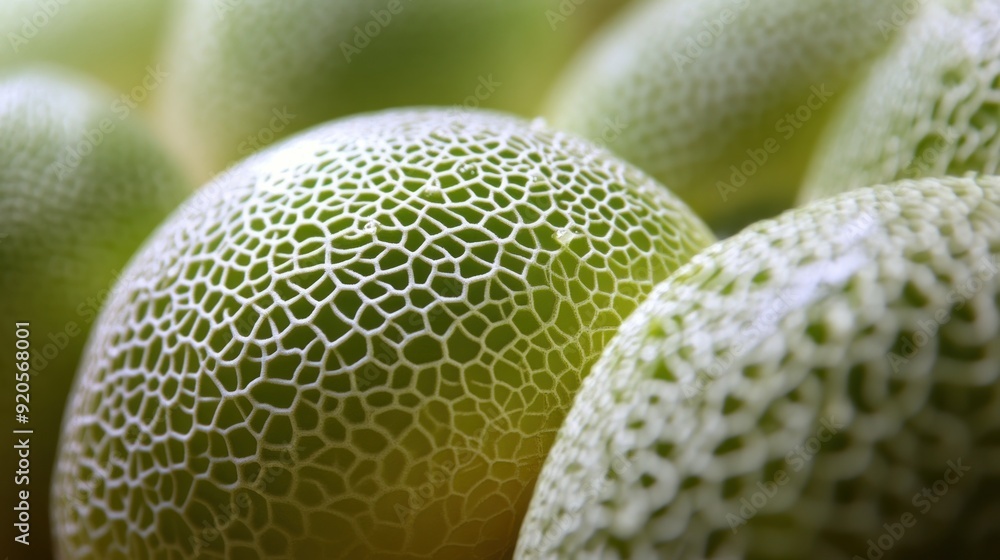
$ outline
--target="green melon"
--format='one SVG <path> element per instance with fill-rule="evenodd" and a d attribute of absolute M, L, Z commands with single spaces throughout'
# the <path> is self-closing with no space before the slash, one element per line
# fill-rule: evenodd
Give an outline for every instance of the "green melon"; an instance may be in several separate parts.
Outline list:
<path fill-rule="evenodd" d="M 172 217 L 136 258 L 101 318 L 80 372 L 62 438 L 55 491 L 64 496 L 87 493 L 87 500 L 59 503 L 54 517 L 64 558 L 355 558 L 499 558 L 509 555 L 536 476 L 575 391 L 608 339 L 654 284 L 712 240 L 707 228 L 664 187 L 585 141 L 501 114 L 442 110 L 393 111 L 355 117 L 313 129 L 253 157 L 205 188 Z"/>
<path fill-rule="evenodd" d="M 576 57 L 549 98 L 547 114 L 554 125 L 605 143 L 613 151 L 654 176 L 691 204 L 693 209 L 718 231 L 732 232 L 758 218 L 769 216 L 791 206 L 818 132 L 865 63 L 888 46 L 894 34 L 879 24 L 892 23 L 898 1 L 894 0 L 655 0 L 632 5 Z"/>
<path fill-rule="evenodd" d="M 968 172 L 992 174 L 1000 171 L 1000 7 L 989 0 L 955 0 L 928 4 L 905 29 L 892 49 L 874 65 L 862 83 L 853 90 L 822 139 L 804 183 L 801 198 L 806 201 L 858 187 L 906 178 L 960 176 Z"/>
<path fill-rule="evenodd" d="M 159 74 L 154 61 L 164 34 L 165 22 L 172 12 L 174 0 L 4 0 L 0 5 L 0 68 L 37 63 L 51 63 L 70 67 L 94 75 L 119 90 L 130 94 L 135 90 L 136 103 L 142 102 L 159 82 Z"/>
<path fill-rule="evenodd" d="M 621 328 L 583 384 L 545 464 L 519 538 L 516 558 L 829 559 L 870 558 L 995 558 L 1000 530 L 997 503 L 1000 487 L 1000 177 L 932 179 L 856 190 L 757 224 L 699 254 L 654 291 Z"/>
<path fill-rule="evenodd" d="M 164 130 L 196 171 L 205 178 L 278 138 L 339 116 L 399 106 L 428 105 L 495 108 L 534 117 L 539 101 L 558 68 L 593 25 L 594 19 L 622 0 L 589 0 L 585 3 L 562 0 L 363 0 L 354 2 L 241 0 L 183 0 L 180 17 L 167 49 L 167 66 L 172 78 L 162 91 L 158 111 Z"/>
<path fill-rule="evenodd" d="M 3 427 L 9 435 L 11 429 L 33 429 L 30 457 L 30 488 L 15 482 L 13 452 L 2 488 L 2 502 L 13 506 L 18 491 L 30 490 L 30 549 L 13 543 L 15 529 L 11 522 L 3 523 L 0 533 L 12 551 L 30 550 L 33 558 L 51 557 L 47 509 L 50 477 L 65 400 L 92 322 L 122 268 L 150 231 L 191 191 L 141 121 L 113 110 L 115 95 L 79 77 L 52 70 L 35 70 L 0 76 L 0 342 L 10 362 L 11 379 L 3 384 L 3 400 L 14 407 L 15 322 L 29 323 L 30 393 L 19 401 L 29 406 L 28 425 L 14 424 L 14 410 L 4 417 Z"/>

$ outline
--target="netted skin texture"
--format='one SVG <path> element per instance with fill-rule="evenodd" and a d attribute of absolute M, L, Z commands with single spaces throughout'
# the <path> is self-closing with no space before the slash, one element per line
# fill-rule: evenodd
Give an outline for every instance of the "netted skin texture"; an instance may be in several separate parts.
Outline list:
<path fill-rule="evenodd" d="M 165 35 L 166 25 L 173 11 L 174 0 L 37 0 L 4 0 L 0 6 L 0 71 L 39 63 L 56 64 L 95 76 L 122 92 L 129 92 L 153 82 L 145 77 L 156 70 L 156 54 Z M 136 102 L 144 100 L 148 94 L 136 91 Z"/>
<path fill-rule="evenodd" d="M 498 109 L 533 117 L 558 70 L 607 9 L 622 0 L 589 0 L 585 4 L 552 0 L 380 0 L 275 2 L 268 0 L 181 0 L 179 15 L 164 52 L 171 78 L 158 93 L 157 113 L 164 130 L 195 171 L 206 178 L 277 139 L 334 118 L 393 107 L 428 105 Z"/>
<path fill-rule="evenodd" d="M 896 2 L 888 0 L 657 0 L 635 3 L 588 44 L 569 67 L 550 96 L 546 113 L 555 126 L 601 141 L 619 155 L 653 175 L 688 202 L 717 231 L 731 233 L 759 218 L 770 217 L 791 206 L 818 131 L 861 67 L 890 44 L 894 34 L 883 36 L 878 23 L 890 21 Z"/>
<path fill-rule="evenodd" d="M 708 228 L 662 186 L 587 142 L 495 113 L 416 109 L 355 117 L 316 128 L 254 157 L 206 187 L 164 226 L 135 260 L 99 321 L 79 376 L 62 438 L 55 491 L 64 496 L 86 493 L 86 500 L 57 503 L 55 517 L 63 558 L 508 558 L 537 473 L 581 379 L 622 320 L 657 283 L 712 240 Z"/>
<path fill-rule="evenodd" d="M 3 430 L 34 429 L 30 452 L 30 489 L 15 483 L 17 451 L 5 452 L 3 463 L 13 473 L 0 484 L 0 499 L 14 507 L 19 490 L 30 490 L 31 515 L 30 550 L 36 558 L 52 557 L 47 505 L 57 439 L 66 398 L 90 327 L 117 274 L 150 231 L 190 193 L 189 187 L 142 123 L 133 118 L 122 120 L 111 110 L 114 94 L 80 77 L 55 70 L 39 70 L 0 75 L 0 345 L 10 354 L 11 376 L 3 382 L 0 397 L 13 408 L 2 422 Z M 28 395 L 29 425 L 15 424 L 15 382 L 14 378 L 15 322 L 30 323 L 30 391 Z M 13 520 L 0 526 L 0 535 L 12 551 L 24 545 L 14 543 Z M 105 119 L 114 129 L 98 141 L 94 132 Z M 71 154 L 87 152 L 77 159 Z"/>
<path fill-rule="evenodd" d="M 655 290 L 624 324 L 585 381 L 544 466 L 519 539 L 516 558 L 623 558 L 720 559 L 993 558 L 997 549 L 1000 412 L 1000 276 L 1000 178 L 921 180 L 858 190 L 759 223 L 699 254 Z"/>
<path fill-rule="evenodd" d="M 859 187 L 907 178 L 960 176 L 968 172 L 995 174 L 1000 165 L 1000 4 L 987 0 L 929 2 L 899 36 L 897 44 L 876 63 L 859 86 L 853 90 L 824 135 L 803 185 L 801 198 L 804 202 Z"/>

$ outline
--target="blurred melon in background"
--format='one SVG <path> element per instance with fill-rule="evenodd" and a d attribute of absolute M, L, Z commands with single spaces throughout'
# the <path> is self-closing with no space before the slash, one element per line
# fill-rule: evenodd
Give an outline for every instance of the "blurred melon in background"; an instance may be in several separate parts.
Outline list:
<path fill-rule="evenodd" d="M 805 202 L 871 184 L 907 178 L 957 176 L 970 172 L 995 175 L 1000 169 L 1000 4 L 994 0 L 951 0 L 927 4 L 900 35 L 892 49 L 871 68 L 859 86 L 852 90 L 823 136 L 802 187 L 801 199 Z"/>
<path fill-rule="evenodd" d="M 361 0 L 350 2 L 311 0 L 276 2 L 261 0 L 183 1 L 164 55 L 171 79 L 158 94 L 157 115 L 161 127 L 197 177 L 204 179 L 279 138 L 339 116 L 397 106 L 436 105 L 459 109 L 492 108 L 533 117 L 555 74 L 593 27 L 625 0 L 479 0 Z"/>
<path fill-rule="evenodd" d="M 164 34 L 165 25 L 176 1 L 170 0 L 2 0 L 0 7 L 0 69 L 40 62 L 62 65 L 90 74 L 122 92 L 127 92 L 140 85 L 149 73 Z"/>
<path fill-rule="evenodd" d="M 906 26 L 909 18 L 893 0 L 654 0 L 632 4 L 587 45 L 570 65 L 549 99 L 547 111 L 553 125 L 603 143 L 677 192 L 717 231 L 730 234 L 745 225 L 791 206 L 816 138 L 840 98 L 870 60 L 891 45 L 898 29 Z"/>
<path fill-rule="evenodd" d="M 30 549 L 14 543 L 13 511 L 5 518 L 0 535 L 18 554 L 28 550 L 30 558 L 51 558 L 49 522 L 49 482 L 65 400 L 90 328 L 126 262 L 150 232 L 191 191 L 178 170 L 144 124 L 111 92 L 80 76 L 53 69 L 37 69 L 0 77 L 0 344 L 7 354 L 10 376 L 3 384 L 3 399 L 11 408 L 3 423 L 5 430 L 31 429 L 29 487 L 15 482 L 17 458 L 13 452 L 4 452 L 4 482 L 0 489 L 0 501 L 13 508 L 17 491 L 30 491 Z M 15 424 L 14 323 L 30 322 L 30 389 L 26 424 Z"/>

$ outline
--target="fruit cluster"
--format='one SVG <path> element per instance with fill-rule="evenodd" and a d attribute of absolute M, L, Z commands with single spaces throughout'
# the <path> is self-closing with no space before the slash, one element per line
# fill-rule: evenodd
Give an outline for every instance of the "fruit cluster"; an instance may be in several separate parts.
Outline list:
<path fill-rule="evenodd" d="M 995 558 L 1000 541 L 1000 5 L 992 0 L 381 0 L 269 2 L 265 0 L 9 0 L 0 11 L 0 180 L 0 340 L 19 370 L 2 390 L 17 407 L 13 467 L 28 461 L 31 478 L 10 476 L 0 490 L 15 515 L 0 531 L 14 558 L 108 559 L 535 558 L 806 559 Z"/>

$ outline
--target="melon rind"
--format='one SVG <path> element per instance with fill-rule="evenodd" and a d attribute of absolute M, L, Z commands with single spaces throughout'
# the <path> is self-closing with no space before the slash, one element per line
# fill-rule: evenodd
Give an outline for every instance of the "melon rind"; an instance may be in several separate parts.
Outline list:
<path fill-rule="evenodd" d="M 165 66 L 171 78 L 157 94 L 157 115 L 165 133 L 195 172 L 206 179 L 273 141 L 334 118 L 393 107 L 432 105 L 465 109 L 490 108 L 535 117 L 540 102 L 561 65 L 608 8 L 609 0 L 589 0 L 583 3 L 566 0 L 380 0 L 275 2 L 268 0 L 180 0 L 179 15 L 165 47 Z"/>
<path fill-rule="evenodd" d="M 895 36 L 894 11 L 899 9 L 897 0 L 653 0 L 630 5 L 600 34 L 589 41 L 566 70 L 549 96 L 546 113 L 553 125 L 606 144 L 612 151 L 651 174 L 678 194 L 717 231 L 733 233 L 756 219 L 769 217 L 791 206 L 819 131 L 866 63 L 892 44 Z"/>
<path fill-rule="evenodd" d="M 537 472 L 576 389 L 607 340 L 653 286 L 713 239 L 706 227 L 660 184 L 583 140 L 498 113 L 419 109 L 358 116 L 319 127 L 256 155 L 205 187 L 167 222 L 134 261 L 100 319 L 79 375 L 62 439 L 55 491 L 62 496 L 87 492 L 88 500 L 58 504 L 54 518 L 65 558 L 149 557 L 164 554 L 177 558 L 497 558 L 509 555 Z"/>
<path fill-rule="evenodd" d="M 803 184 L 800 199 L 805 202 L 858 187 L 909 178 L 959 176 L 966 173 L 995 174 L 1000 170 L 1000 24 L 1000 4 L 987 0 L 956 0 L 952 2 L 929 2 L 899 34 L 895 46 L 875 63 L 862 81 L 850 94 L 823 135 Z"/>
<path fill-rule="evenodd" d="M 856 190 L 759 223 L 699 254 L 656 289 L 622 326 L 583 385 L 549 455 L 520 534 L 516 558 L 832 559 L 863 558 L 984 558 L 997 548 L 998 523 L 1000 396 L 1000 177 L 929 179 Z M 933 487 L 933 501 L 920 493 Z M 870 539 L 881 549 L 868 552 Z"/>

